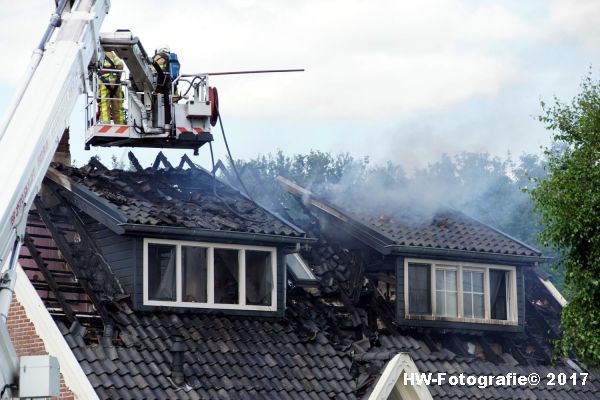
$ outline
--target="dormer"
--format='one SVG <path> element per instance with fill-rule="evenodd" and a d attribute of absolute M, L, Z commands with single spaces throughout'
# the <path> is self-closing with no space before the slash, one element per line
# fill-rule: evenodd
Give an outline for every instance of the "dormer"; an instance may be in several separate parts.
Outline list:
<path fill-rule="evenodd" d="M 265 209 L 206 171 L 190 163 L 183 163 L 175 169 L 161 156 L 160 161 L 168 163 L 165 168 L 155 167 L 133 171 L 108 170 L 97 161 L 79 169 L 61 166 L 50 170 L 46 184 L 59 195 L 75 210 L 85 229 L 125 292 L 131 296 L 133 307 L 140 310 L 177 309 L 182 311 L 217 312 L 228 314 L 247 315 L 281 316 L 285 310 L 285 293 L 287 282 L 288 257 L 296 254 L 299 244 L 313 242 L 299 228 Z"/>

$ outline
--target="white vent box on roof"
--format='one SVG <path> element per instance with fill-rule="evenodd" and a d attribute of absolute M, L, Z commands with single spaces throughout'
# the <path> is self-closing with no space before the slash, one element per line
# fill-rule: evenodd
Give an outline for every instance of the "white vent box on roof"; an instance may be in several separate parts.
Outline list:
<path fill-rule="evenodd" d="M 60 373 L 59 364 L 56 358 L 52 356 L 45 355 L 41 356 L 24 356 L 20 358 L 19 389 L 19 398 L 40 398 L 57 397 L 60 393 Z"/>

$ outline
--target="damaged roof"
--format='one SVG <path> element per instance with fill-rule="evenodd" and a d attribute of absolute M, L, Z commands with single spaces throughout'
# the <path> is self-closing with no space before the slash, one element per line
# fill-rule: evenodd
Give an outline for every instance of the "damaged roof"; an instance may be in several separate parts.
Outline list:
<path fill-rule="evenodd" d="M 550 335 L 558 318 L 556 303 L 538 282 L 533 270 L 524 276 L 530 289 L 527 294 L 526 332 L 517 334 L 486 333 L 486 335 L 407 329 L 387 323 L 395 314 L 375 292 L 362 290 L 356 301 L 351 299 L 358 285 L 346 284 L 357 280 L 363 283 L 365 276 L 356 273 L 362 260 L 350 251 L 321 238 L 320 242 L 303 253 L 322 283 L 319 293 L 296 289 L 288 292 L 285 318 L 229 316 L 173 310 L 148 311 L 132 310 L 126 297 L 104 302 L 102 307 L 110 311 L 110 329 L 78 322 L 69 323 L 59 312 L 53 311 L 55 321 L 100 399 L 169 399 L 362 399 L 369 395 L 387 362 L 399 352 L 409 353 L 420 372 L 484 375 L 516 373 L 520 375 L 558 373 L 572 374 L 586 370 L 572 362 L 561 360 L 551 361 Z M 597 399 L 600 395 L 600 380 L 591 372 L 585 385 L 573 385 L 569 379 L 564 386 L 496 386 L 483 389 L 473 386 L 430 385 L 429 389 L 434 399 Z M 175 336 L 182 337 L 185 344 L 183 370 L 184 384 L 176 384 L 172 378 L 172 348 Z M 84 271 L 98 267 L 83 261 L 79 266 Z M 91 296 L 102 294 L 101 288 L 95 288 Z"/>
<path fill-rule="evenodd" d="M 488 225 L 474 219 L 456 210 L 442 209 L 429 212 L 405 210 L 387 215 L 388 210 L 382 210 L 377 214 L 358 204 L 341 206 L 319 197 L 310 191 L 283 177 L 278 177 L 281 186 L 314 212 L 325 215 L 357 238 L 365 241 L 382 252 L 392 252 L 405 253 L 442 252 L 446 254 L 477 253 L 482 255 L 530 258 L 534 261 L 541 259 L 542 252 Z"/>
<path fill-rule="evenodd" d="M 492 227 L 476 220 L 456 210 L 440 210 L 420 224 L 408 222 L 400 216 L 390 217 L 383 214 L 376 216 L 362 214 L 358 218 L 371 226 L 393 241 L 395 246 L 439 249 L 521 256 L 536 257 L 541 256 L 541 252 L 528 245 L 523 243 Z"/>
<path fill-rule="evenodd" d="M 227 184 L 213 177 L 211 173 L 193 164 L 185 155 L 178 167 L 173 167 L 160 153 L 153 167 L 142 169 L 137 161 L 133 164 L 138 166 L 138 170 L 126 171 L 117 169 L 109 170 L 97 160 L 92 159 L 90 163 L 80 168 L 67 167 L 59 164 L 54 165 L 55 171 L 69 180 L 69 184 L 75 184 L 86 189 L 104 201 L 105 207 L 126 230 L 140 227 L 170 227 L 185 232 L 185 229 L 281 236 L 300 238 L 305 236 L 303 231 L 258 204 Z M 162 161 L 166 168 L 158 168 L 158 161 Z"/>
<path fill-rule="evenodd" d="M 93 248 L 74 241 L 59 252 L 55 243 L 59 239 L 44 231 L 44 223 L 37 215 L 49 215 L 67 237 L 84 236 L 75 222 L 69 220 L 69 202 L 59 196 L 60 204 L 31 211 L 28 230 L 34 244 L 22 250 L 21 264 L 42 293 L 44 302 L 100 399 L 177 399 L 362 399 L 369 395 L 388 361 L 399 352 L 409 353 L 421 373 L 445 372 L 449 374 L 498 375 L 513 372 L 524 376 L 534 372 L 544 377 L 548 374 L 589 372 L 571 360 L 553 359 L 551 343 L 559 334 L 560 305 L 541 283 L 535 268 L 525 270 L 526 299 L 525 330 L 519 333 L 477 332 L 409 328 L 395 324 L 395 306 L 374 287 L 365 267 L 368 263 L 361 251 L 347 248 L 329 238 L 316 226 L 306 227 L 319 241 L 301 251 L 321 283 L 317 291 L 288 286 L 284 318 L 236 316 L 176 309 L 134 310 L 128 297 L 121 294 L 109 266 L 104 264 Z M 600 377 L 591 372 L 585 385 L 573 385 L 570 379 L 562 386 L 497 386 L 481 389 L 475 386 L 432 385 L 428 387 L 434 399 L 595 399 L 600 397 Z M 89 170 L 61 169 L 62 173 L 106 199 L 102 193 L 118 193 L 132 201 L 139 201 L 130 188 L 137 179 L 160 188 L 165 175 L 151 171 L 115 172 L 93 168 Z M 63 274 L 70 269 L 69 286 L 92 299 L 88 314 L 78 312 L 75 320 L 67 318 L 49 293 L 40 270 L 47 268 Z M 172 348 L 177 336 L 184 340 L 183 384 L 176 384 L 172 378 Z M 164 194 L 146 195 L 156 207 L 172 205 Z M 29 248 L 45 261 L 52 260 L 53 264 L 37 263 Z M 77 303 L 79 297 L 69 297 L 67 305 Z M 126 185 L 110 182 L 110 177 L 118 178 Z M 197 187 L 199 193 L 211 193 L 208 189 Z M 186 180 L 186 191 L 191 191 L 191 182 Z M 213 180 L 193 181 L 211 185 Z M 62 261 L 68 253 L 69 266 Z M 149 176 L 158 178 L 150 182 Z"/>

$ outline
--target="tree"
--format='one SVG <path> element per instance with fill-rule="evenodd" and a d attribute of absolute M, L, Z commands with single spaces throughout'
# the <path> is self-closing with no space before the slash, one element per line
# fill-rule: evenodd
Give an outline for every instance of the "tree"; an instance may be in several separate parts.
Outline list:
<path fill-rule="evenodd" d="M 543 226 L 542 243 L 555 247 L 560 256 L 559 263 L 565 270 L 565 285 L 571 300 L 563 309 L 561 320 L 563 335 L 557 347 L 564 356 L 572 352 L 581 360 L 590 365 L 600 365 L 600 85 L 589 76 L 581 83 L 581 91 L 570 104 L 562 103 L 557 99 L 550 106 L 542 103 L 543 113 L 540 119 L 552 133 L 554 141 L 563 147 L 554 146 L 546 149 L 548 176 L 544 178 L 535 178 L 536 187 L 530 190 L 536 209 L 540 214 Z"/>

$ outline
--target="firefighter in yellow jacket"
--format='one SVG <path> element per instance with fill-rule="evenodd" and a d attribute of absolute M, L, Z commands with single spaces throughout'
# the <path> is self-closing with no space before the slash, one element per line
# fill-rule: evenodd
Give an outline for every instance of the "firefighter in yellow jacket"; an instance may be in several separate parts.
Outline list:
<path fill-rule="evenodd" d="M 124 125 L 123 92 L 121 85 L 121 78 L 123 67 L 123 62 L 114 52 L 110 51 L 105 53 L 105 59 L 102 68 L 109 71 L 101 71 L 99 75 L 100 109 L 100 123 L 106 124 L 110 124 L 111 116 L 115 124 Z"/>

